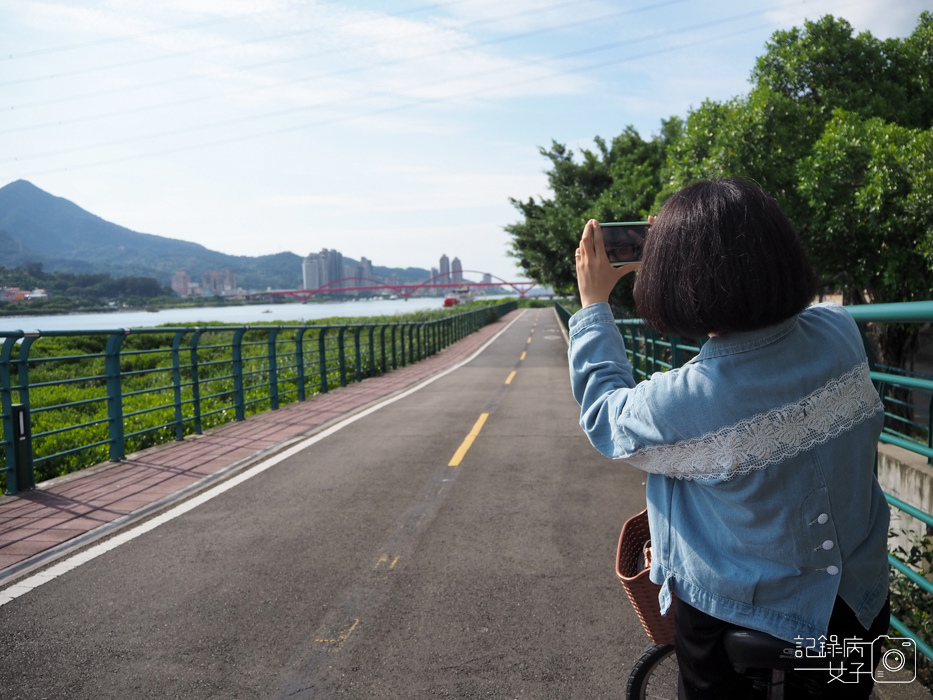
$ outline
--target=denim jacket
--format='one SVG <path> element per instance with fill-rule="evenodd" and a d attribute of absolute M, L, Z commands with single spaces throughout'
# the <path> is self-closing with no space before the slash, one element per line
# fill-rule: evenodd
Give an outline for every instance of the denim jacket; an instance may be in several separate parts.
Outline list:
<path fill-rule="evenodd" d="M 873 470 L 884 407 L 871 382 L 864 348 L 855 322 L 841 306 L 829 304 L 813 306 L 785 322 L 756 331 L 713 336 L 690 363 L 636 384 L 608 304 L 596 304 L 579 311 L 570 319 L 570 371 L 573 393 L 581 408 L 580 425 L 600 452 L 647 472 L 647 498 L 653 553 L 650 580 L 662 585 L 659 601 L 665 615 L 674 593 L 684 601 L 718 619 L 765 632 L 790 642 L 825 635 L 837 593 L 850 606 L 866 629 L 884 604 L 888 589 L 887 536 L 889 512 Z"/>

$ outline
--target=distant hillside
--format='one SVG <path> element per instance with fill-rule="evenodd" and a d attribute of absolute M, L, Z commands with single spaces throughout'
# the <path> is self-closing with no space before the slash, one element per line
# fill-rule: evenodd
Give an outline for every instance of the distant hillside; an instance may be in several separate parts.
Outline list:
<path fill-rule="evenodd" d="M 114 277 L 129 276 L 149 276 L 168 286 L 175 270 L 184 270 L 196 281 L 208 270 L 228 269 L 236 273 L 238 285 L 246 289 L 297 288 L 302 284 L 301 263 L 302 257 L 293 253 L 281 253 L 258 257 L 226 255 L 193 243 L 134 231 L 104 220 L 67 200 L 50 194 L 24 180 L 19 180 L 0 188 L 0 264 L 11 269 L 29 262 L 41 262 L 45 270 L 78 273 L 107 273 Z M 429 271 L 413 268 L 395 269 L 375 267 L 378 277 L 394 273 L 403 279 L 421 281 L 429 276 Z"/>

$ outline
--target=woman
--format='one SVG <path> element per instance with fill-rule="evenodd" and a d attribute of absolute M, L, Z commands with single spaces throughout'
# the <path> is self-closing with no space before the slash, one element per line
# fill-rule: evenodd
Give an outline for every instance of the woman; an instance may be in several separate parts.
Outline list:
<path fill-rule="evenodd" d="M 657 374 L 637 386 L 607 302 L 615 282 L 639 266 L 610 267 L 597 221 L 587 222 L 576 255 L 582 309 L 570 319 L 570 363 L 573 394 L 581 406 L 581 425 L 597 450 L 647 472 L 647 497 L 653 552 L 651 579 L 662 586 L 659 598 L 664 615 L 673 603 L 681 698 L 746 698 L 748 681 L 734 673 L 720 644 L 725 630 L 735 626 L 760 630 L 803 648 L 828 635 L 871 642 L 888 630 L 887 506 L 873 470 L 884 409 L 872 385 L 858 328 L 842 306 L 826 304 L 809 307 L 815 292 L 814 276 L 792 225 L 771 197 L 751 182 L 723 179 L 694 184 L 670 196 L 652 224 L 633 291 L 638 315 L 660 333 L 710 337 L 696 357 L 681 368 Z M 854 674 L 851 660 L 847 682 L 827 683 L 825 697 L 867 698 L 873 686 L 869 663 Z"/>

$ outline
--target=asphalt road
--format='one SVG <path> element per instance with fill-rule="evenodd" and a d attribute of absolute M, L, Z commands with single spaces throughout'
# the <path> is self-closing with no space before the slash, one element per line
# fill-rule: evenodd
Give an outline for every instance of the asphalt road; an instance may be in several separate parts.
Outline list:
<path fill-rule="evenodd" d="M 418 391 L 347 426 L 225 493 L 0 607 L 0 699 L 205 698 L 620 698 L 631 661 L 648 643 L 611 568 L 619 529 L 624 519 L 645 506 L 642 474 L 597 455 L 577 426 L 578 409 L 569 392 L 565 342 L 552 309 L 528 309 L 473 361 Z M 462 461 L 450 467 L 459 447 Z M 476 439 L 462 452 L 472 430 Z"/>

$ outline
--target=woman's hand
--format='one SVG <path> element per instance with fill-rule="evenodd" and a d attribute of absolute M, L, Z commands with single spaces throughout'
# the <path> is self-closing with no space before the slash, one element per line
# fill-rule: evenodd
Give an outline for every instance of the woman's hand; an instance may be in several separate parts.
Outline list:
<path fill-rule="evenodd" d="M 600 226 L 596 220 L 589 220 L 585 226 L 578 249 L 575 254 L 578 285 L 581 301 L 583 307 L 602 302 L 608 302 L 609 296 L 613 288 L 622 277 L 640 268 L 640 263 L 631 263 L 618 268 L 612 267 L 606 254 Z"/>

